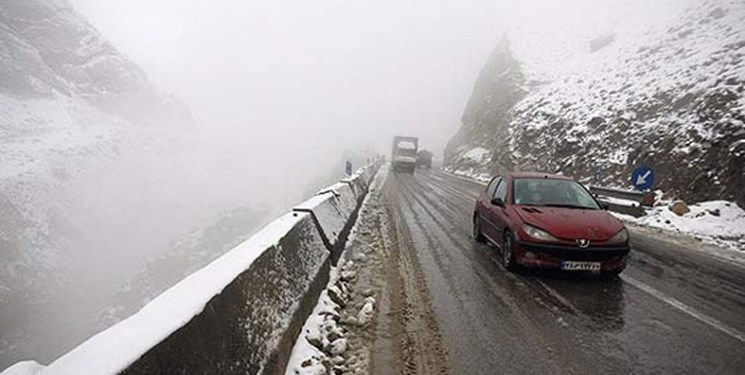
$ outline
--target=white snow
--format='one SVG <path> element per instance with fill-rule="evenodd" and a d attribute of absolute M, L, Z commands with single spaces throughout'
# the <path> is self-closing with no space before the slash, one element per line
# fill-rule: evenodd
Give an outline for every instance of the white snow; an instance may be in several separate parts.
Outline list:
<path fill-rule="evenodd" d="M 29 375 L 36 374 L 43 370 L 44 366 L 34 361 L 22 361 L 15 364 L 3 371 L 0 375 Z"/>
<path fill-rule="evenodd" d="M 339 277 L 337 268 L 332 268 L 330 279 L 327 289 L 323 290 L 314 309 L 306 321 L 296 341 L 286 368 L 286 375 L 304 375 L 325 374 L 325 367 L 321 362 L 328 359 L 326 355 L 318 348 L 310 343 L 309 340 L 323 343 L 323 335 L 321 331 L 325 320 L 325 316 L 329 314 L 335 314 L 335 309 L 339 307 L 329 298 L 327 290 L 328 288 L 336 283 Z M 307 365 L 303 367 L 303 362 Z"/>
<path fill-rule="evenodd" d="M 402 149 L 414 150 L 418 147 L 412 142 L 406 141 L 404 141 L 397 144 L 397 148 Z"/>
<path fill-rule="evenodd" d="M 304 213 L 288 213 L 268 225 L 258 233 L 242 244 L 238 246 L 199 271 L 191 275 L 153 300 L 134 315 L 89 339 L 42 370 L 39 374 L 113 374 L 121 372 L 142 355 L 192 319 L 196 315 L 200 313 L 211 298 L 217 295 L 243 272 L 268 248 L 276 244 L 294 226 L 308 215 Z"/>
<path fill-rule="evenodd" d="M 698 237 L 714 244 L 745 252 L 745 211 L 735 203 L 726 201 L 709 201 L 689 206 L 690 212 L 682 216 L 678 216 L 669 209 L 667 205 L 658 206 L 648 210 L 646 216 L 635 218 L 625 215 L 612 213 L 622 220 L 640 225 L 671 231 L 678 232 Z M 718 217 L 714 214 L 718 212 Z"/>
<path fill-rule="evenodd" d="M 323 331 L 327 315 L 339 315 L 335 310 L 340 307 L 328 297 L 328 291 L 333 288 L 337 288 L 336 283 L 343 277 L 351 278 L 354 271 L 340 269 L 344 267 L 331 267 L 328 284 L 319 297 L 318 301 L 311 314 L 306 321 L 295 343 L 289 360 L 287 364 L 285 375 L 309 375 L 326 374 L 326 369 L 322 362 L 329 359 L 327 355 L 308 341 L 314 341 L 325 345 Z M 378 169 L 378 171 L 370 185 L 370 191 L 379 190 L 385 182 L 391 164 L 387 163 Z M 358 231 L 356 223 L 352 229 L 348 241 L 352 241 L 356 236 Z M 370 198 L 369 194 L 363 202 L 360 211 L 364 210 Z M 345 264 L 349 268 L 353 266 L 354 262 L 350 261 Z M 369 298 L 373 301 L 365 300 L 374 305 L 375 299 Z M 343 344 L 346 345 L 346 339 Z"/>
<path fill-rule="evenodd" d="M 487 158 L 491 153 L 488 149 L 481 147 L 475 147 L 462 155 L 463 158 L 469 159 L 473 161 L 478 163 L 485 162 Z"/>
<path fill-rule="evenodd" d="M 357 320 L 360 325 L 366 325 L 372 318 L 374 314 L 375 300 L 373 297 L 366 297 L 364 306 L 360 310 L 358 314 Z"/>
<path fill-rule="evenodd" d="M 600 195 L 596 198 L 603 202 L 605 202 L 619 205 L 624 206 L 637 207 L 640 205 L 638 201 L 618 198 L 607 196 Z"/>
<path fill-rule="evenodd" d="M 395 161 L 409 163 L 416 163 L 417 159 L 415 157 L 405 156 L 396 156 L 392 159 Z"/>
<path fill-rule="evenodd" d="M 485 173 L 480 173 L 476 172 L 474 168 L 466 168 L 454 169 L 450 167 L 445 167 L 445 172 L 453 174 L 454 176 L 468 180 L 472 182 L 476 182 L 485 184 L 489 182 L 495 176 Z"/>

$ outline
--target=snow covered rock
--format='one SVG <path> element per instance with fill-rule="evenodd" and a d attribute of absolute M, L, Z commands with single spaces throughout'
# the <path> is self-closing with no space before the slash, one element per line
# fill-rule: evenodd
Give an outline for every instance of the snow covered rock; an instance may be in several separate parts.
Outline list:
<path fill-rule="evenodd" d="M 331 342 L 329 351 L 331 355 L 337 356 L 342 354 L 346 352 L 347 348 L 347 339 L 341 338 L 340 338 L 336 340 L 332 342 Z"/>
<path fill-rule="evenodd" d="M 375 299 L 371 297 L 366 297 L 365 302 L 363 306 L 360 310 L 357 317 L 357 321 L 360 326 L 364 326 L 368 324 L 371 320 L 374 314 Z"/>
<path fill-rule="evenodd" d="M 679 216 L 682 216 L 689 212 L 690 212 L 690 210 L 685 202 L 681 200 L 676 200 L 670 204 L 669 209 L 674 213 Z"/>
<path fill-rule="evenodd" d="M 567 57 L 541 56 L 535 51 L 525 52 L 526 39 L 516 33 L 511 44 L 502 40 L 479 76 L 463 116 L 461 128 L 446 148 L 445 167 L 451 172 L 478 177 L 513 170 L 535 170 L 565 174 L 587 181 L 599 170 L 603 185 L 628 187 L 631 170 L 643 163 L 656 170 L 656 187 L 689 201 L 727 199 L 745 206 L 745 174 L 741 172 L 745 163 L 745 8 L 740 0 L 702 0 L 669 21 L 649 27 L 641 33 L 615 33 L 613 38 L 593 52 L 590 48 Z M 482 148 L 492 152 L 479 158 L 473 157 Z M 553 58 L 553 63 L 541 65 L 534 61 Z"/>

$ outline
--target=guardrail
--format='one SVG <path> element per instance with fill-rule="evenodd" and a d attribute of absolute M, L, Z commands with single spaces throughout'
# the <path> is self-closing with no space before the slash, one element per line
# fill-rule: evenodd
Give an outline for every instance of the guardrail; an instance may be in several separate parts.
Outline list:
<path fill-rule="evenodd" d="M 343 248 L 369 186 L 382 163 L 378 162 L 359 170 L 350 177 L 324 190 L 268 225 L 248 240 L 164 292 L 132 316 L 99 333 L 47 366 L 22 362 L 10 368 L 19 373 L 52 374 L 233 374 L 284 373 L 295 340 L 328 280 L 330 265 L 336 261 Z"/>
<path fill-rule="evenodd" d="M 589 189 L 596 197 L 600 201 L 608 205 L 610 210 L 636 217 L 640 217 L 646 214 L 644 207 L 652 207 L 654 204 L 654 192 L 643 192 L 626 190 L 596 186 L 590 186 Z"/>

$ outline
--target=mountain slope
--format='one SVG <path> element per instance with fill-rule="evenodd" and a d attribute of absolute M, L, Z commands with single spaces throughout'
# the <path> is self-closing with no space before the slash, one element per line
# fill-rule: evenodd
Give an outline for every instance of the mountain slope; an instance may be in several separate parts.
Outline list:
<path fill-rule="evenodd" d="M 195 222 L 179 196 L 185 173 L 178 178 L 167 177 L 166 173 L 185 169 L 175 136 L 197 128 L 186 107 L 154 86 L 140 68 L 112 46 L 64 0 L 3 0 L 0 4 L 0 270 L 0 370 L 22 358 L 38 358 L 42 361 L 49 361 L 97 331 L 98 320 L 118 287 L 150 257 L 158 257 L 176 230 L 194 226 Z"/>
<path fill-rule="evenodd" d="M 562 62 L 562 74 L 553 76 L 550 81 L 536 85 L 522 84 L 527 94 L 508 111 L 493 106 L 477 110 L 477 116 L 495 111 L 505 116 L 488 122 L 485 142 L 474 142 L 475 135 L 465 142 L 456 137 L 448 148 L 459 151 L 447 156 L 446 167 L 453 171 L 472 174 L 516 169 L 561 172 L 587 181 L 599 169 L 603 184 L 628 187 L 631 169 L 645 163 L 657 172 L 657 187 L 671 195 L 691 200 L 729 199 L 745 206 L 745 176 L 742 172 L 745 165 L 745 58 L 745 3 L 729 0 L 710 0 L 701 2 L 684 13 L 668 27 L 651 29 L 640 37 L 618 35 L 590 48 L 584 54 Z M 474 166 L 463 163 L 462 157 L 474 149 L 485 147 L 492 152 L 492 156 Z M 484 97 L 511 97 L 514 90 L 495 89 L 485 94 L 476 89 L 469 103 L 482 101 Z M 470 132 L 465 115 L 461 131 Z M 494 80 L 501 71 L 478 80 Z M 505 49 L 502 54 L 507 56 L 512 53 Z M 522 72 L 533 77 L 533 72 Z"/>
<path fill-rule="evenodd" d="M 134 63 L 108 43 L 102 36 L 64 0 L 4 0 L 0 5 L 0 92 L 26 98 L 49 98 L 59 95 L 84 99 L 96 108 L 119 116 L 140 125 L 177 126 L 187 126 L 193 121 L 184 106 L 152 85 L 143 71 Z"/>

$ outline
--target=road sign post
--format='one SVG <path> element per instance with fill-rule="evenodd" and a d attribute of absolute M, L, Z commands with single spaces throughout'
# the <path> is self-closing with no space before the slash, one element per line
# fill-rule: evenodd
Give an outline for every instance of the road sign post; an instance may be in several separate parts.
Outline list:
<path fill-rule="evenodd" d="M 351 176 L 352 174 L 352 164 L 350 161 L 346 161 L 345 168 L 345 172 L 347 176 Z"/>
<path fill-rule="evenodd" d="M 642 165 L 635 168 L 632 173 L 631 178 L 631 182 L 635 189 L 641 191 L 647 191 L 652 189 L 654 185 L 654 181 L 655 177 L 652 169 L 644 165 Z"/>

